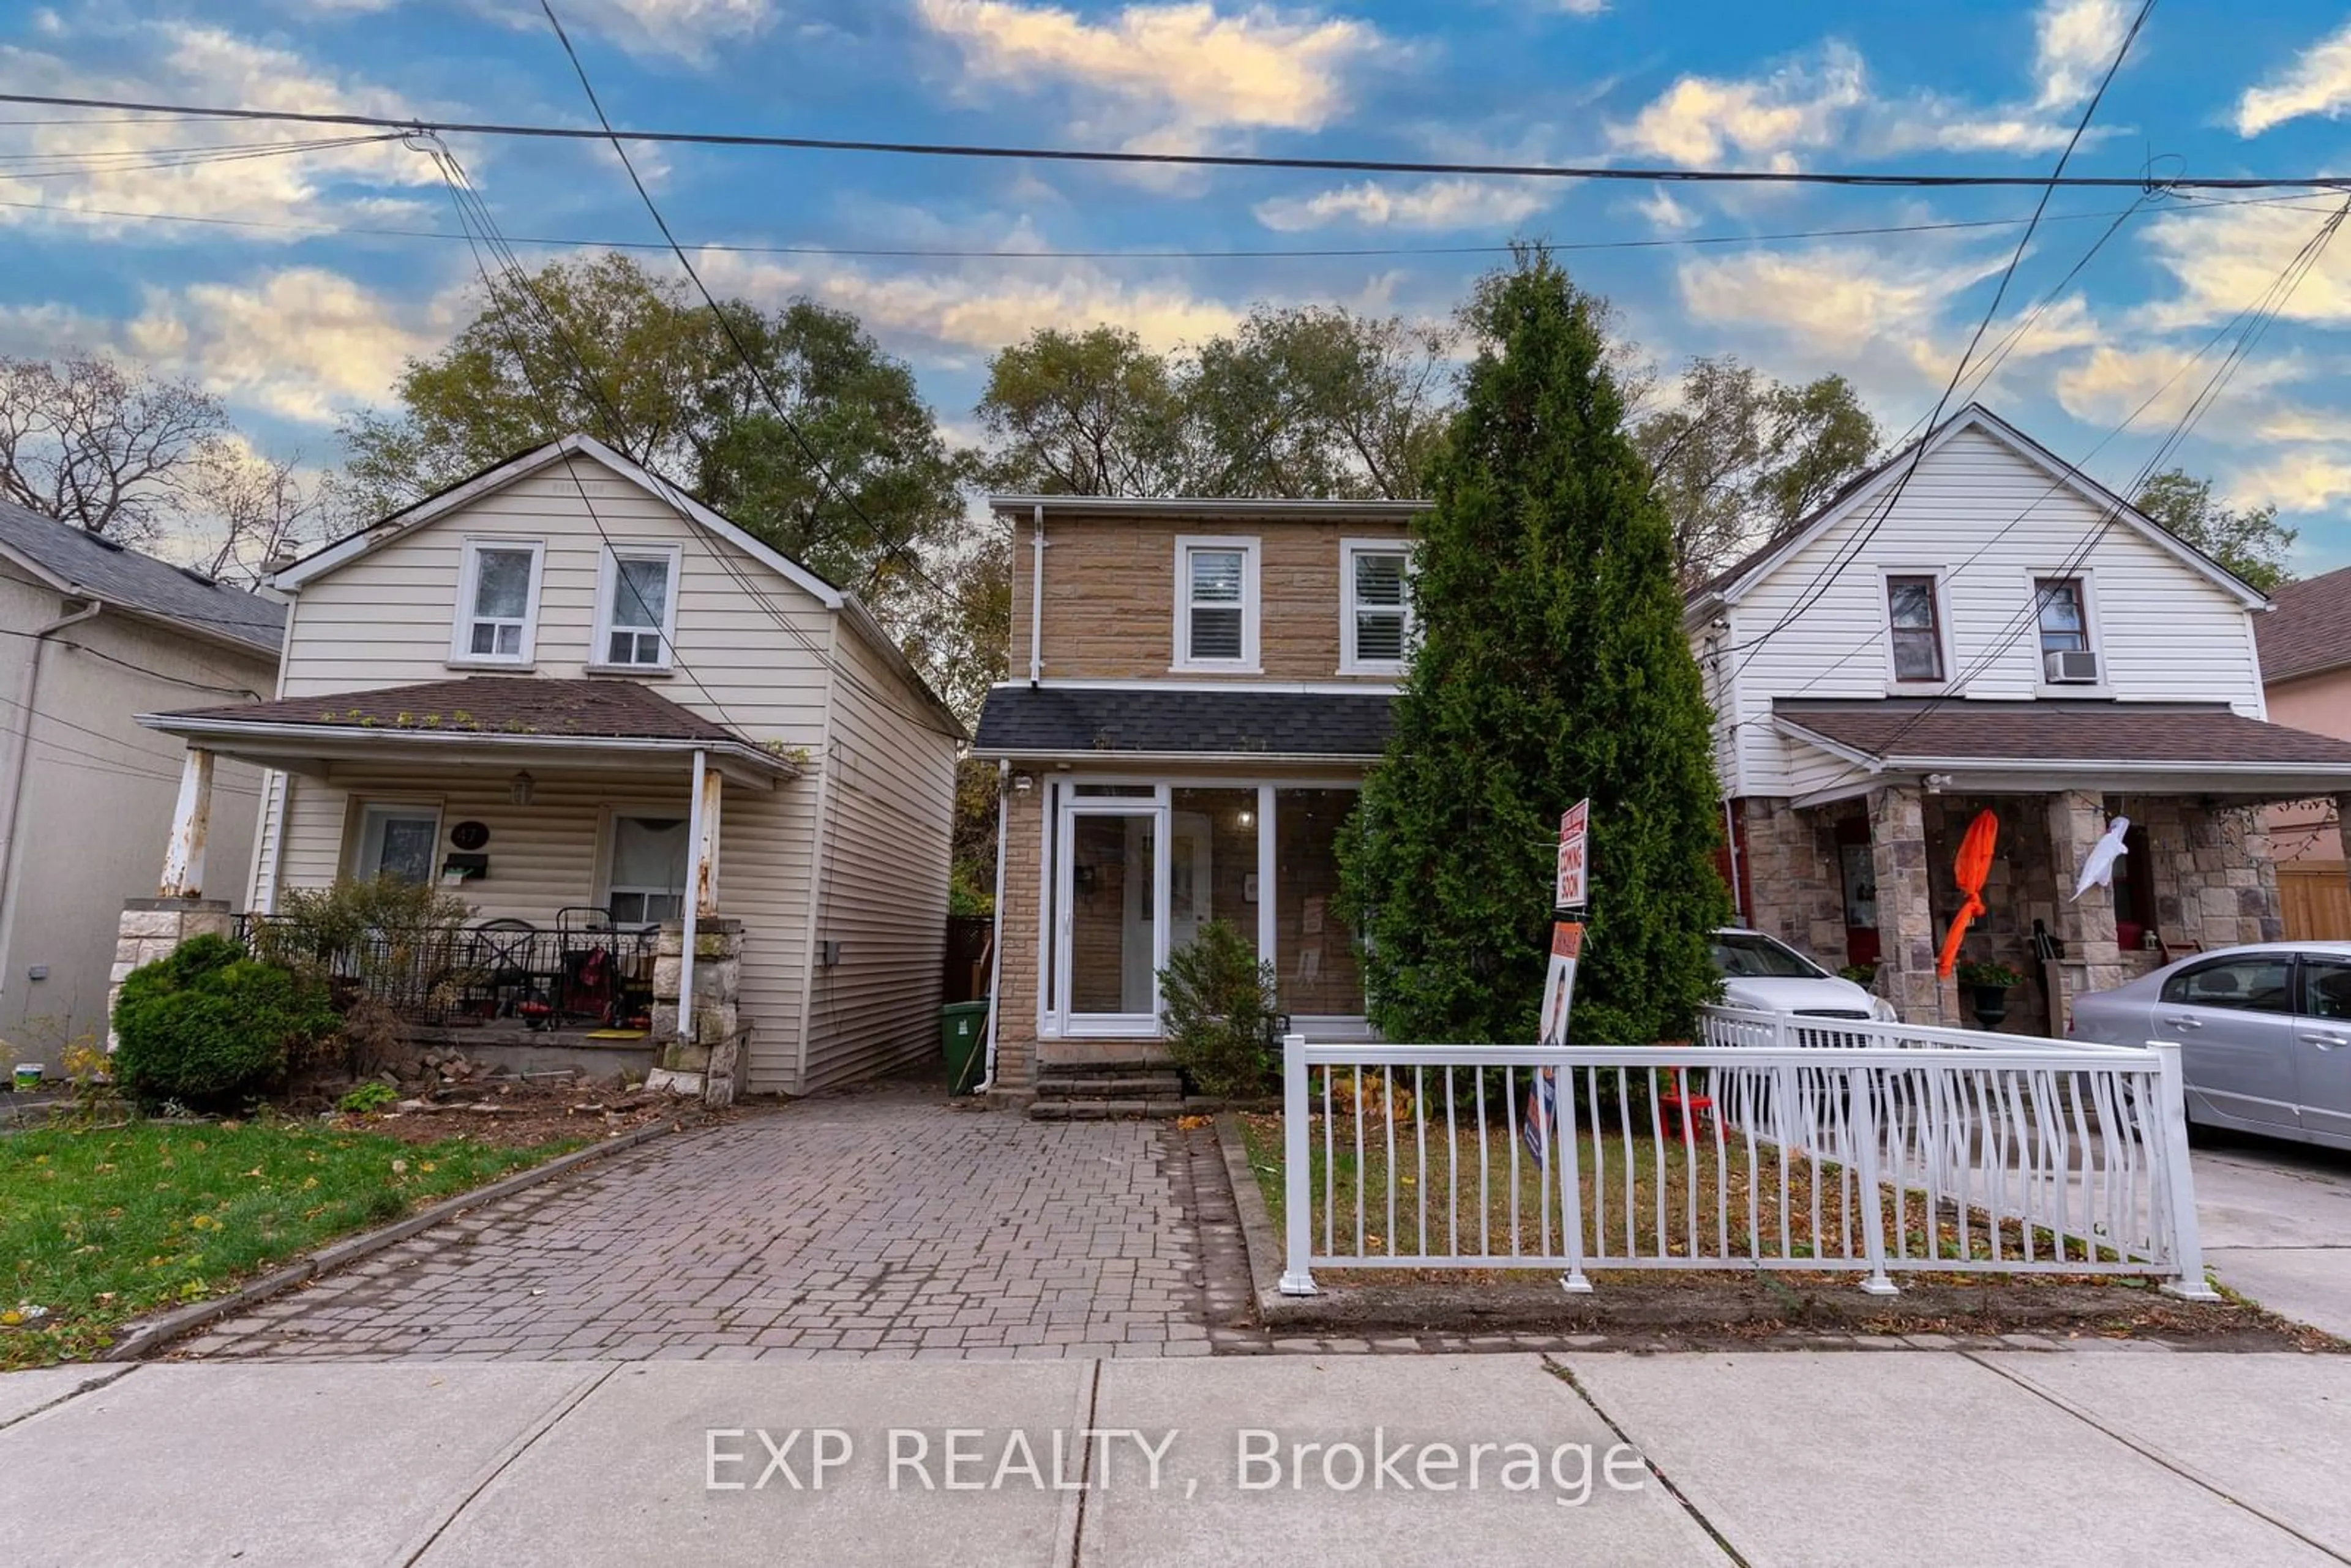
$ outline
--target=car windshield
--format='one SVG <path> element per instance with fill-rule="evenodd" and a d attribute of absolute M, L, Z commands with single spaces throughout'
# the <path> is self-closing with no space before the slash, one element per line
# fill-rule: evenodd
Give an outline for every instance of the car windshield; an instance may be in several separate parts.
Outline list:
<path fill-rule="evenodd" d="M 1786 977 L 1823 978 L 1825 972 L 1788 946 L 1770 937 L 1751 933 L 1719 932 L 1712 936 L 1711 948 L 1715 967 L 1727 977 Z"/>

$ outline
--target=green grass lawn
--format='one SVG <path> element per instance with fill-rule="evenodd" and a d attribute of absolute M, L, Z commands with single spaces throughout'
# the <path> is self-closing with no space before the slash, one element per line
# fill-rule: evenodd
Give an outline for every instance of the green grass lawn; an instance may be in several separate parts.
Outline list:
<path fill-rule="evenodd" d="M 158 1309 L 214 1295 L 302 1251 L 580 1146 L 580 1139 L 508 1148 L 455 1139 L 423 1145 L 288 1120 L 266 1119 L 245 1123 L 179 1124 L 142 1121 L 102 1131 L 47 1127 L 0 1138 L 0 1371 L 96 1356 L 126 1321 Z"/>

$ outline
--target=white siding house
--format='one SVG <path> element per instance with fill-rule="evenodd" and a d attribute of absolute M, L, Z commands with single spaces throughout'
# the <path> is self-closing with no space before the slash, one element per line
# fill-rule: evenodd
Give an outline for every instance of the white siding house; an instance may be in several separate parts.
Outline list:
<path fill-rule="evenodd" d="M 674 964 L 690 919 L 703 936 L 701 994 L 720 970 L 733 987 L 724 1026 L 686 1007 L 679 1032 L 741 1034 L 740 1089 L 798 1094 L 904 1063 L 933 1049 L 944 952 L 955 756 L 962 731 L 861 603 L 593 440 L 574 436 L 514 460 L 296 564 L 275 580 L 292 601 L 277 701 L 256 714 L 178 713 L 151 716 L 154 728 L 270 767 L 246 894 L 256 910 L 275 911 L 283 890 L 386 873 L 446 879 L 497 932 L 612 927 L 624 979 L 647 978 L 653 948 L 626 935 L 667 923 Z M 707 935 L 739 926 L 739 958 Z"/>
<path fill-rule="evenodd" d="M 1981 407 L 1971 405 L 1857 480 L 1786 538 L 1738 563 L 1691 595 L 1685 621 L 1716 711 L 1716 754 L 1731 828 L 1730 868 L 1743 916 L 1831 964 L 1874 967 L 1878 990 L 1913 1018 L 1957 1017 L 1957 990 L 1936 975 L 1938 942 L 1960 900 L 1952 873 L 1957 839 L 1982 811 L 1994 814 L 2001 847 L 1965 958 L 2003 963 L 2025 975 L 2018 1020 L 2028 1028 L 2063 1027 L 2056 991 L 2112 984 L 2145 956 L 2275 935 L 2277 894 L 2253 807 L 2262 800 L 2335 791 L 2351 780 L 2351 746 L 2269 724 L 2252 627 L 2264 596 Z M 2075 869 L 2112 817 L 2136 825 L 2116 888 L 2071 900 Z"/>
<path fill-rule="evenodd" d="M 8 503 L 0 501 L 0 1040 L 8 1054 L 57 1074 L 67 1044 L 102 1040 L 122 903 L 156 893 L 155 848 L 169 831 L 180 773 L 179 747 L 139 726 L 134 716 L 157 706 L 258 702 L 272 693 L 284 607 Z M 239 862 L 247 852 L 259 772 L 236 765 L 223 768 L 214 786 L 236 811 L 217 831 L 214 852 Z"/>

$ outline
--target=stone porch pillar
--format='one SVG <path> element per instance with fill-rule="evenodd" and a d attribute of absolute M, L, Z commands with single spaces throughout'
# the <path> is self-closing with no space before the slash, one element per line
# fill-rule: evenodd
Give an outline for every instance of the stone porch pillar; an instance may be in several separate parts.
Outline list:
<path fill-rule="evenodd" d="M 2119 986 L 2124 978 L 2111 887 L 2091 886 L 2077 902 L 2072 895 L 2083 865 L 2107 828 L 2102 798 L 2080 791 L 2064 791 L 2046 796 L 2046 828 L 2055 893 L 2052 934 L 2064 944 L 2064 956 L 2054 967 L 2065 1003 L 2057 1010 L 2056 1026 L 2061 1034 L 2070 1016 L 2071 998 Z M 2134 867 L 2143 876 L 2149 869 Z"/>
<path fill-rule="evenodd" d="M 135 969 L 169 956 L 185 942 L 204 934 L 227 937 L 234 935 L 235 918 L 228 901 L 191 898 L 128 899 L 119 918 L 117 948 L 110 973 L 107 1011 L 109 1021 L 108 1051 L 115 1049 L 111 1019 L 123 980 Z"/>
<path fill-rule="evenodd" d="M 1880 959 L 1878 991 L 1891 1001 L 1906 1022 L 1932 1025 L 1945 1021 L 1942 990 L 1935 973 L 1937 941 L 1930 900 L 1922 793 L 1917 785 L 1889 785 L 1874 789 L 1868 797 L 1872 854 L 1876 886 Z"/>
<path fill-rule="evenodd" d="M 663 923 L 655 941 L 653 1035 L 660 1047 L 660 1070 L 653 1085 L 699 1096 L 713 1106 L 731 1103 L 737 1093 L 742 1049 L 750 1030 L 740 1019 L 739 1001 L 743 924 L 738 920 L 714 917 L 698 920 L 694 940 L 693 999 L 684 1005 L 680 992 L 688 966 L 684 963 L 686 934 L 684 921 Z"/>

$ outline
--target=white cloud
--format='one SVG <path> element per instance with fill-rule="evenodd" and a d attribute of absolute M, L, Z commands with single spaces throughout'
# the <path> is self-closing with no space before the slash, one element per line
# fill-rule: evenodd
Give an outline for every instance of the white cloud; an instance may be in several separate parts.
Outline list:
<path fill-rule="evenodd" d="M 1762 251 L 1686 259 L 1677 270 L 1684 308 L 1694 319 L 1729 326 L 1761 326 L 1834 357 L 1896 348 L 1903 358 L 1921 365 L 1935 362 L 1934 329 L 1957 294 L 2005 266 L 2005 256 L 1990 255 L 1947 264 L 1897 263 L 1879 250 L 1857 246 L 1828 246 L 1796 251 Z"/>
<path fill-rule="evenodd" d="M 1659 186 L 1648 196 L 1635 203 L 1635 208 L 1656 228 L 1667 233 L 1680 233 L 1696 226 L 1700 220 L 1698 214 L 1675 198 L 1668 190 Z"/>
<path fill-rule="evenodd" d="M 1252 211 L 1263 225 L 1281 232 L 1299 232 L 1336 223 L 1437 230 L 1513 225 L 1548 205 L 1551 193 L 1536 190 L 1531 183 L 1448 177 L 1404 186 L 1371 182 L 1331 189 L 1309 196 L 1274 198 L 1257 204 Z"/>
<path fill-rule="evenodd" d="M 365 198 L 376 218 L 416 213 L 413 200 L 381 193 L 435 185 L 440 180 L 430 160 L 394 141 L 225 162 L 169 163 L 171 148 L 232 146 L 271 147 L 332 137 L 339 132 L 310 127 L 92 121 L 21 129 L 10 150 L 62 161 L 0 169 L 0 201 L 89 213 L 167 212 L 263 224 L 333 222 Z M 416 112 L 390 89 L 329 72 L 289 50 L 244 38 L 217 27 L 166 21 L 123 32 L 93 31 L 73 38 L 106 66 L 84 68 L 65 57 L 0 44 L 0 85 L 48 94 L 142 99 L 193 98 L 266 109 L 386 115 Z M 136 218 L 91 217 L 87 225 L 105 234 L 141 226 Z M 39 214 L 19 205 L 0 208 L 0 224 L 38 221 Z M 298 238 L 298 231 L 254 228 L 251 236 Z M 172 224 L 149 226 L 180 236 L 201 231 Z"/>
<path fill-rule="evenodd" d="M 439 336 L 398 306 L 347 277 L 316 267 L 292 267 L 266 273 L 245 283 L 196 282 L 177 289 L 149 287 L 141 312 L 121 327 L 122 346 L 135 357 L 169 373 L 188 376 L 231 402 L 296 421 L 324 423 L 351 407 L 384 398 L 407 358 L 439 347 Z"/>
<path fill-rule="evenodd" d="M 1553 0 L 1553 8 L 1568 15 L 1586 18 L 1603 15 L 1610 9 L 1610 0 Z"/>
<path fill-rule="evenodd" d="M 2036 16 L 2036 75 L 2040 88 L 2035 107 L 2043 110 L 2069 109 L 2087 100 L 2113 62 L 2127 33 L 2128 15 L 2123 0 L 2046 0 Z"/>
<path fill-rule="evenodd" d="M 2351 462 L 2337 455 L 2317 449 L 2289 452 L 2268 462 L 2232 473 L 2229 487 L 2232 496 L 2253 504 L 2273 504 L 2287 513 L 2308 513 L 2330 509 L 2336 502 L 2351 497 Z"/>
<path fill-rule="evenodd" d="M 1032 92 L 1047 82 L 1064 88 L 1110 131 L 1164 150 L 1194 147 L 1215 130 L 1319 130 L 1344 110 L 1347 73 L 1388 47 L 1381 34 L 1367 22 L 1263 6 L 1223 13 L 1208 2 L 1127 5 L 1099 23 L 1057 6 L 1023 5 L 1012 0 L 917 0 L 916 14 L 934 32 L 956 47 L 967 78 Z"/>
<path fill-rule="evenodd" d="M 1850 46 L 1831 39 L 1813 61 L 1792 60 L 1762 78 L 1739 79 L 1685 75 L 1628 122 L 1608 126 L 1609 138 L 1620 148 L 1686 165 L 1713 164 L 1732 150 L 1747 157 L 1769 160 L 1835 143 L 1844 116 L 1867 100 L 1863 59 Z"/>
<path fill-rule="evenodd" d="M 2276 205 L 2244 204 L 2165 214 L 2147 225 L 2147 242 L 2156 262 L 2171 274 L 2179 287 L 2173 298 L 2152 302 L 2141 314 L 2144 325 L 2161 330 L 2220 322 L 2265 298 L 2290 264 L 2323 225 L 2325 209 L 2313 211 L 2314 204 L 2296 203 Z M 2307 324 L 2351 325 L 2351 238 L 2337 235 L 2288 298 L 2273 303 L 2283 319 Z"/>
<path fill-rule="evenodd" d="M 1131 329 L 1150 348 L 1163 350 L 1233 330 L 1242 319 L 1240 308 L 1199 296 L 1176 280 L 1133 281 L 1078 264 L 1054 272 L 1006 276 L 1000 267 L 968 273 L 892 273 L 819 257 L 796 257 L 789 264 L 722 252 L 698 254 L 695 265 L 715 290 L 771 303 L 801 293 L 856 314 L 869 330 L 892 350 L 938 365 L 967 364 L 1045 326 L 1083 329 L 1101 322 Z"/>
<path fill-rule="evenodd" d="M 2193 348 L 2160 343 L 2128 349 L 2100 341 L 2080 359 L 2060 369 L 2049 382 L 2062 408 L 2083 422 L 2112 427 L 2132 418 L 2137 428 L 2158 431 L 2178 422 L 2195 405 L 2223 364 L 2223 350 L 2197 355 Z M 2213 403 L 2214 416 L 2199 417 L 2199 429 L 2207 435 L 2270 441 L 2297 439 L 2291 433 L 2309 413 L 2277 403 L 2262 394 L 2304 378 L 2308 371 L 2298 360 L 2288 358 L 2241 361 L 2229 374 L 2226 400 Z"/>
<path fill-rule="evenodd" d="M 2235 127 L 2241 136 L 2254 137 L 2276 125 L 2310 114 L 2338 118 L 2351 103 L 2351 22 L 2308 47 L 2285 70 L 2244 91 L 2236 106 Z"/>

